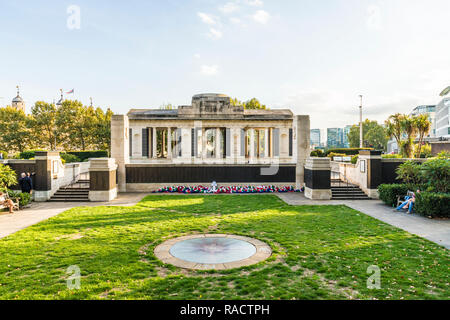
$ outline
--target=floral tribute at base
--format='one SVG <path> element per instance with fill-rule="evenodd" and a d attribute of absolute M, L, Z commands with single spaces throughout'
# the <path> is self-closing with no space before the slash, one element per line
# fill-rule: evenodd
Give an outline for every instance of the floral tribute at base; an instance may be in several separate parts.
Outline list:
<path fill-rule="evenodd" d="M 278 193 L 299 192 L 303 192 L 303 188 L 301 189 L 296 189 L 292 186 L 280 186 L 282 187 L 274 186 L 223 186 L 214 188 L 203 186 L 171 186 L 167 187 L 163 187 L 153 192 L 156 193 L 183 193 L 187 194 L 202 193 L 221 194 L 244 193 Z"/>

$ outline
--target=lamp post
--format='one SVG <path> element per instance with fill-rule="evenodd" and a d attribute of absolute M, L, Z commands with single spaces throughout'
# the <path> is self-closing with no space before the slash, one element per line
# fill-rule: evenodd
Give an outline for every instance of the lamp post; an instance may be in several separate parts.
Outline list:
<path fill-rule="evenodd" d="M 360 104 L 359 108 L 360 112 L 360 124 L 359 122 L 360 130 L 360 148 L 363 148 L 363 129 L 362 106 L 362 102 L 363 96 L 361 95 L 359 95 L 360 99 Z"/>

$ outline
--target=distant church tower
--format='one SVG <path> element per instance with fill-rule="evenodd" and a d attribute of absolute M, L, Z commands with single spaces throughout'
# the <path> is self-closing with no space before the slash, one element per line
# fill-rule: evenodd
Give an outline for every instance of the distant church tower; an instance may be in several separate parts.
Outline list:
<path fill-rule="evenodd" d="M 17 86 L 17 95 L 12 101 L 12 107 L 18 110 L 23 110 L 21 111 L 25 112 L 25 104 L 22 98 L 20 97 L 19 92 L 19 86 Z"/>

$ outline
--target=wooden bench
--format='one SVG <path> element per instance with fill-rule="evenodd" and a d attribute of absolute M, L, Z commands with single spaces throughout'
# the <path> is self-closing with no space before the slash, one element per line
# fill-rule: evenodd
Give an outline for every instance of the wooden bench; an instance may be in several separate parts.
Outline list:
<path fill-rule="evenodd" d="M 20 198 L 11 198 L 6 192 L 5 197 L 6 200 L 11 200 L 13 203 L 13 210 L 17 210 L 18 211 L 20 210 L 20 206 L 19 202 Z M 7 209 L 9 208 L 2 203 L 1 202 L 0 207 L 2 209 Z"/>

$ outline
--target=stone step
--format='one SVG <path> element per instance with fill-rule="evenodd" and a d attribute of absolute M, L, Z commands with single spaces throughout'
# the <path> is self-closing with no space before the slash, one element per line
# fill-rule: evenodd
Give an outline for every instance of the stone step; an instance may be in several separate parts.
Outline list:
<path fill-rule="evenodd" d="M 47 201 L 51 202 L 89 202 L 89 199 L 87 198 L 51 198 L 51 199 Z"/>

